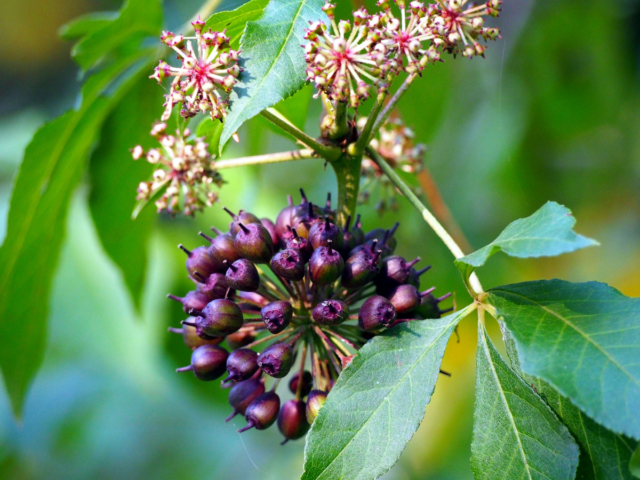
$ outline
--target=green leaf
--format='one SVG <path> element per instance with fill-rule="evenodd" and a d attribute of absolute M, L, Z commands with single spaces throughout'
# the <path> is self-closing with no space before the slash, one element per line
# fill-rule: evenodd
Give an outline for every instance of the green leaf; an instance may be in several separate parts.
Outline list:
<path fill-rule="evenodd" d="M 512 371 L 502 359 L 488 337 L 484 325 L 478 323 L 478 335 L 476 397 L 471 464 L 475 479 L 540 479 L 545 478 L 558 480 L 575 478 L 579 450 L 565 426 L 558 420 L 550 409 L 516 373 Z"/>
<path fill-rule="evenodd" d="M 595 241 L 575 233 L 572 229 L 575 224 L 575 219 L 567 208 L 554 202 L 548 202 L 529 217 L 512 222 L 493 242 L 471 254 L 456 260 L 455 264 L 467 279 L 474 269 L 483 265 L 490 256 L 499 251 L 514 257 L 524 258 L 548 256 L 554 256 L 574 251 L 586 247 L 598 245 Z"/>
<path fill-rule="evenodd" d="M 308 434 L 305 452 L 305 470 L 302 479 L 347 479 L 351 480 L 377 478 L 391 468 L 418 427 L 434 389 L 445 348 L 455 326 L 475 307 L 471 305 L 464 309 L 439 320 L 417 321 L 403 324 L 375 337 L 360 350 L 338 379 Z"/>
<path fill-rule="evenodd" d="M 58 32 L 61 37 L 66 40 L 76 40 L 102 28 L 117 18 L 119 14 L 116 12 L 94 12 L 76 18 L 61 27 Z"/>
<path fill-rule="evenodd" d="M 230 39 L 231 48 L 236 48 L 240 41 L 240 38 L 248 21 L 257 21 L 262 16 L 264 9 L 270 0 L 251 0 L 240 7 L 232 11 L 224 11 L 215 13 L 209 17 L 206 22 L 205 29 L 211 29 L 214 31 L 221 31 L 226 30 L 226 34 Z"/>
<path fill-rule="evenodd" d="M 92 31 L 75 45 L 72 50 L 72 55 L 77 62 L 85 71 L 95 66 L 107 55 L 121 48 L 127 51 L 131 51 L 137 49 L 144 38 L 159 35 L 162 24 L 162 3 L 157 0 L 127 0 L 117 17 L 112 21 L 107 23 L 101 28 Z"/>
<path fill-rule="evenodd" d="M 139 310 L 144 283 L 147 261 L 147 243 L 151 233 L 155 214 L 153 209 L 147 209 L 140 213 L 134 222 L 131 215 L 136 203 L 135 194 L 139 182 L 148 180 L 153 170 L 152 166 L 144 161 L 133 161 L 129 150 L 136 144 L 142 143 L 146 151 L 153 143 L 149 133 L 152 124 L 162 111 L 162 106 L 158 96 L 154 89 L 149 87 L 149 81 L 146 75 L 141 77 L 110 115 L 104 125 L 99 145 L 91 157 L 89 170 L 90 174 L 91 188 L 89 199 L 90 210 L 101 242 L 106 252 L 119 268 L 122 273 L 135 305 Z"/>
<path fill-rule="evenodd" d="M 231 105 L 225 123 L 220 144 L 220 150 L 245 121 L 257 115 L 263 110 L 276 104 L 293 94 L 306 84 L 304 49 L 300 46 L 304 43 L 304 30 L 310 21 L 325 20 L 326 16 L 321 9 L 325 0 L 271 0 L 264 11 L 264 15 L 258 22 L 248 22 L 241 40 L 241 65 L 244 69 L 239 81 L 232 91 L 230 98 Z"/>
<path fill-rule="evenodd" d="M 201 137 L 205 137 L 206 141 L 208 144 L 208 150 L 215 155 L 218 151 L 218 147 L 223 126 L 221 122 L 217 120 L 212 120 L 209 116 L 201 121 L 196 130 L 196 136 Z"/>
<path fill-rule="evenodd" d="M 636 449 L 632 456 L 629 464 L 629 468 L 632 475 L 637 478 L 640 478 L 640 444 Z"/>
<path fill-rule="evenodd" d="M 613 288 L 601 283 L 593 282 L 575 284 L 560 280 L 551 280 L 522 283 L 494 288 L 488 291 L 488 299 L 495 307 L 498 318 L 505 323 L 514 338 L 521 367 L 525 373 L 545 380 L 597 422 L 616 432 L 640 439 L 640 333 L 640 299 L 628 298 Z"/>

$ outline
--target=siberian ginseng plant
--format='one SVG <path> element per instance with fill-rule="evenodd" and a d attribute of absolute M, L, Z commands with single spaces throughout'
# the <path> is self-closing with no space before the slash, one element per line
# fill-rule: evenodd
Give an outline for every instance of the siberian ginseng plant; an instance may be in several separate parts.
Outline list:
<path fill-rule="evenodd" d="M 229 226 L 215 225 L 182 241 L 187 274 L 194 288 L 168 296 L 182 305 L 184 315 L 166 328 L 183 337 L 186 355 L 176 371 L 229 389 L 229 418 L 245 418 L 239 432 L 277 428 L 284 442 L 306 439 L 303 479 L 374 479 L 391 468 L 419 426 L 439 378 L 451 374 L 440 368 L 447 343 L 463 317 L 477 316 L 477 370 L 471 465 L 475 478 L 631 478 L 629 465 L 640 438 L 640 302 L 602 283 L 541 280 L 484 289 L 477 272 L 495 252 L 521 258 L 559 255 L 598 244 L 573 231 L 575 220 L 567 208 L 550 200 L 530 216 L 510 223 L 489 245 L 465 255 L 456 223 L 434 216 L 405 176 L 425 174 L 424 150 L 395 109 L 400 99 L 443 61 L 484 57 L 486 48 L 502 37 L 491 21 L 501 13 L 502 1 L 435 0 L 431 3 L 384 0 L 339 19 L 336 5 L 318 0 L 251 0 L 235 10 L 213 13 L 219 2 L 207 1 L 192 21 L 175 31 L 162 31 L 164 13 L 158 1 L 128 0 L 117 17 L 84 17 L 65 27 L 65 37 L 78 40 L 72 53 L 85 74 L 81 105 L 38 130 L 27 150 L 12 200 L 7 238 L 0 252 L 0 332 L 14 341 L 0 353 L 0 364 L 14 409 L 18 415 L 28 387 L 41 361 L 47 305 L 35 305 L 24 320 L 24 307 L 10 300 L 35 289 L 43 296 L 49 291 L 69 199 L 83 172 L 83 163 L 104 125 L 120 110 L 122 118 L 135 118 L 135 126 L 113 148 L 130 151 L 135 162 L 151 164 L 150 177 L 134 185 L 127 177 L 113 179 L 110 189 L 126 189 L 138 201 L 131 214 L 141 222 L 151 222 L 148 212 L 155 208 L 169 222 L 213 208 L 223 208 L 225 193 L 234 187 L 224 176 L 232 168 L 287 162 L 291 172 L 290 191 L 282 195 L 280 212 L 270 219 L 258 211 L 228 210 Z M 430 284 L 427 246 L 423 258 L 403 258 L 395 233 L 403 224 L 365 225 L 360 214 L 375 196 L 377 210 L 393 209 L 403 196 L 447 247 L 471 300 L 467 306 L 454 305 L 449 295 Z M 296 150 L 236 158 L 223 154 L 229 141 L 245 142 L 239 127 L 259 114 L 300 146 Z M 311 199 L 295 183 L 295 161 L 317 158 L 335 173 L 337 195 Z M 319 136 L 311 135 L 287 115 L 286 100 L 308 84 L 322 108 Z M 507 355 L 500 355 L 485 328 L 490 316 L 499 324 Z M 30 272 L 27 258 L 37 253 L 49 269 Z M 140 277 L 128 275 L 129 288 L 140 290 Z M 29 283 L 13 281 L 18 273 L 31 275 Z M 55 228 L 41 228 L 44 218 Z M 20 315 L 21 323 L 7 321 Z"/>

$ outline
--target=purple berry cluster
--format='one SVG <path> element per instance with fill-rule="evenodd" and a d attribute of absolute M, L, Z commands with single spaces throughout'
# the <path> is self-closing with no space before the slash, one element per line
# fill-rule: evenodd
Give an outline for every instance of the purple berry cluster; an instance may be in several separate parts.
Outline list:
<path fill-rule="evenodd" d="M 366 233 L 362 230 L 359 217 L 337 226 L 329 195 L 324 208 L 309 202 L 302 191 L 302 203 L 294 205 L 292 201 L 279 213 L 275 222 L 241 211 L 237 214 L 227 211 L 232 217 L 228 232 L 216 231 L 215 238 L 199 233 L 209 244 L 190 250 L 180 245 L 187 255 L 186 268 L 197 287 L 183 297 L 168 296 L 182 304 L 189 317 L 182 322 L 182 328 L 169 330 L 183 335 L 185 344 L 193 350 L 189 367 L 178 368 L 179 372 L 192 371 L 198 379 L 209 381 L 222 378 L 222 385 L 231 387 L 229 399 L 233 412 L 227 420 L 238 414 L 245 415 L 247 424 L 240 432 L 252 428 L 265 429 L 276 422 L 286 441 L 304 436 L 335 381 L 357 351 L 373 336 L 402 322 L 441 317 L 439 302 L 450 295 L 436 298 L 432 295 L 434 288 L 419 292 L 419 277 L 430 268 L 415 269 L 420 258 L 410 261 L 393 254 L 397 243 L 394 237 L 398 224 L 389 230 L 375 229 Z M 280 395 L 276 391 L 280 381 L 294 371 L 288 386 L 293 398 L 281 405 Z M 267 391 L 265 384 L 269 378 L 273 379 Z"/>

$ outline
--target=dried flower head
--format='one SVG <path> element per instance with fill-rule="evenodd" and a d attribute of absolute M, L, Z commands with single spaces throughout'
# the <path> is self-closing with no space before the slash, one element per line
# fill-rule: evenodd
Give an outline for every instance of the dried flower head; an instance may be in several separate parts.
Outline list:
<path fill-rule="evenodd" d="M 353 28 L 350 22 L 342 20 L 337 24 L 334 17 L 335 5 L 327 3 L 323 8 L 331 23 L 330 32 L 324 22 L 312 22 L 304 37 L 310 42 L 306 45 L 307 75 L 308 79 L 314 82 L 319 90 L 323 92 L 332 100 L 351 104 L 354 108 L 369 97 L 370 83 L 385 89 L 384 77 L 391 67 L 384 53 L 372 49 L 371 31 L 368 25 L 369 16 L 365 9 L 357 10 L 354 14 Z"/>
<path fill-rule="evenodd" d="M 423 159 L 426 148 L 424 144 L 414 144 L 414 132 L 403 123 L 399 117 L 392 117 L 384 123 L 379 132 L 371 141 L 370 146 L 386 160 L 393 168 L 400 169 L 408 173 L 418 173 L 424 168 Z M 382 172 L 375 162 L 365 157 L 362 162 L 361 176 L 363 184 L 360 190 L 359 203 L 367 203 L 375 189 L 379 189 L 379 199 L 375 207 L 381 214 L 388 209 L 396 210 L 398 206 L 396 188 Z M 364 126 L 368 118 L 364 117 L 358 120 L 358 124 Z"/>
<path fill-rule="evenodd" d="M 170 76 L 175 77 L 171 84 L 169 93 L 166 97 L 165 110 L 161 118 L 165 122 L 170 116 L 174 105 L 182 103 L 181 115 L 186 118 L 194 116 L 199 112 L 209 112 L 212 119 L 222 119 L 226 116 L 227 96 L 236 82 L 241 69 L 237 64 L 239 51 L 229 49 L 229 39 L 224 32 L 202 32 L 205 23 L 199 18 L 192 23 L 195 31 L 195 37 L 187 37 L 169 32 L 162 32 L 161 41 L 174 50 L 182 64 L 178 67 L 174 67 L 161 60 L 151 77 L 160 82 Z M 196 40 L 196 50 L 193 46 L 192 40 Z"/>
<path fill-rule="evenodd" d="M 220 175 L 215 170 L 215 163 L 207 148 L 203 138 L 197 138 L 189 139 L 191 132 L 187 129 L 183 132 L 177 131 L 175 136 L 166 134 L 167 123 L 156 123 L 153 127 L 151 133 L 159 142 L 162 147 L 150 149 L 146 153 L 141 146 L 136 146 L 131 150 L 134 161 L 144 157 L 148 162 L 158 167 L 154 172 L 150 181 L 139 183 L 137 200 L 141 202 L 140 208 L 161 190 L 165 189 L 164 193 L 154 202 L 159 212 L 165 210 L 173 214 L 182 211 L 186 215 L 192 215 L 201 210 L 206 206 L 211 206 L 217 199 L 217 195 L 213 190 L 213 185 L 221 186 L 222 182 Z"/>

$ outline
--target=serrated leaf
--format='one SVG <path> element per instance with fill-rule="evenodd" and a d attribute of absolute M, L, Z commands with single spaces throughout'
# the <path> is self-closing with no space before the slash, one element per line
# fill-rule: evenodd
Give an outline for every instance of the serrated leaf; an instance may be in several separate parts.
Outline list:
<path fill-rule="evenodd" d="M 235 10 L 218 12 L 210 16 L 206 22 L 205 29 L 211 29 L 214 31 L 221 31 L 226 30 L 226 34 L 230 39 L 231 48 L 236 48 L 240 41 L 240 38 L 248 21 L 257 21 L 262 16 L 264 9 L 270 0 L 251 0 Z"/>
<path fill-rule="evenodd" d="M 576 222 L 569 209 L 554 202 L 548 202 L 529 217 L 517 220 L 508 225 L 496 239 L 488 245 L 467 256 L 457 259 L 454 263 L 467 279 L 475 268 L 482 266 L 490 256 L 497 252 L 501 251 L 513 257 L 525 258 L 549 256 L 554 256 L 574 251 L 586 247 L 598 245 L 596 241 L 577 234 L 572 230 Z"/>
<path fill-rule="evenodd" d="M 310 21 L 325 20 L 326 16 L 321 9 L 325 0 L 270 0 L 260 21 L 248 23 L 241 40 L 241 66 L 245 69 L 230 96 L 231 103 L 225 122 L 220 144 L 220 150 L 245 121 L 257 115 L 263 110 L 276 104 L 293 94 L 306 84 L 304 49 L 300 46 L 305 43 L 304 30 Z"/>
<path fill-rule="evenodd" d="M 139 214 L 134 222 L 130 216 L 136 204 L 135 193 L 139 182 L 148 180 L 153 170 L 152 166 L 144 161 L 133 161 L 129 150 L 136 144 L 142 144 L 145 148 L 151 146 L 149 131 L 153 122 L 162 113 L 162 105 L 154 89 L 150 88 L 145 74 L 126 95 L 106 120 L 103 128 L 99 145 L 91 156 L 89 169 L 91 186 L 89 201 L 90 209 L 102 246 L 121 271 L 135 305 L 139 310 L 144 283 L 147 261 L 147 243 L 150 236 L 155 215 L 153 209 L 147 209 Z"/>
<path fill-rule="evenodd" d="M 478 338 L 475 411 L 471 464 L 475 479 L 540 479 L 569 480 L 574 479 L 578 462 L 578 448 L 565 426 L 558 420 L 550 409 L 516 373 L 512 371 L 502 359 L 491 342 L 483 325 L 478 323 Z"/>
<path fill-rule="evenodd" d="M 597 422 L 616 432 L 640 439 L 640 333 L 640 299 L 626 297 L 612 287 L 597 282 L 573 283 L 559 280 L 529 282 L 499 287 L 490 290 L 488 299 L 495 307 L 498 318 L 505 323 L 514 338 L 521 367 L 525 373 L 545 380 Z"/>
<path fill-rule="evenodd" d="M 361 349 L 338 379 L 314 423 L 307 439 L 303 480 L 328 479 L 345 479 L 352 480 L 377 478 L 392 467 L 421 422 L 434 389 L 445 347 L 457 323 L 473 309 L 473 305 L 439 320 L 417 321 L 403 324 L 375 337 Z"/>
<path fill-rule="evenodd" d="M 566 398 L 561 396 L 552 386 L 542 380 L 529 375 L 524 374 L 520 368 L 515 342 L 510 333 L 501 321 L 500 325 L 507 352 L 513 370 L 522 377 L 525 382 L 529 383 L 566 426 L 577 442 L 580 449 L 579 463 L 576 478 L 583 480 L 628 480 L 632 478 L 628 466 L 632 451 L 636 442 L 611 431 L 596 423 L 582 412 Z"/>
<path fill-rule="evenodd" d="M 144 38 L 159 35 L 162 24 L 162 3 L 157 0 L 127 0 L 114 20 L 107 23 L 101 28 L 92 30 L 73 47 L 72 56 L 84 71 L 94 67 L 106 56 L 121 48 L 130 51 L 137 49 Z"/>

